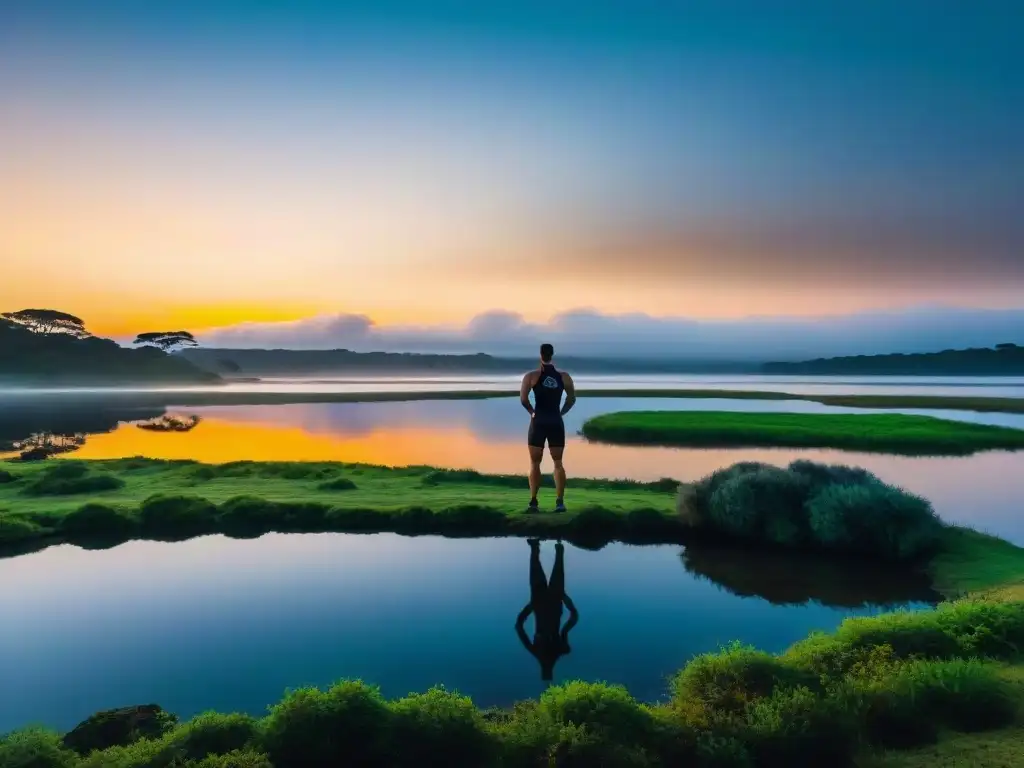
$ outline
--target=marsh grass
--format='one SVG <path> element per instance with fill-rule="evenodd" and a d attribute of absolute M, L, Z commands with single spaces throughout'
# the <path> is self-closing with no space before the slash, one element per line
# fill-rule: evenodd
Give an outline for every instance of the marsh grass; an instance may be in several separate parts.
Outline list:
<path fill-rule="evenodd" d="M 241 714 L 204 713 L 157 736 L 111 746 L 82 758 L 63 747 L 57 734 L 34 728 L 0 737 L 0 766 L 43 768 L 195 768 L 213 766 L 241 768 L 304 768 L 329 765 L 533 767 L 540 766 L 752 766 L 848 766 L 872 750 L 913 747 L 934 742 L 949 732 L 984 733 L 1020 722 L 1021 686 L 1019 638 L 1024 637 L 1024 606 L 961 601 L 932 610 L 846 620 L 835 634 L 817 634 L 776 656 L 736 644 L 695 658 L 672 679 L 668 700 L 656 705 L 640 704 L 621 686 L 576 681 L 550 687 L 535 701 L 521 702 L 509 710 L 481 712 L 466 696 L 440 688 L 387 701 L 377 688 L 358 681 L 343 681 L 326 689 L 308 688 L 290 691 L 260 719 Z"/>
<path fill-rule="evenodd" d="M 768 412 L 696 411 L 635 411 L 600 415 L 585 422 L 581 431 L 587 439 L 609 443 L 701 447 L 776 447 L 829 448 L 914 455 L 966 455 L 983 450 L 1024 448 L 1024 430 L 949 420 L 928 416 L 897 414 L 803 414 Z"/>

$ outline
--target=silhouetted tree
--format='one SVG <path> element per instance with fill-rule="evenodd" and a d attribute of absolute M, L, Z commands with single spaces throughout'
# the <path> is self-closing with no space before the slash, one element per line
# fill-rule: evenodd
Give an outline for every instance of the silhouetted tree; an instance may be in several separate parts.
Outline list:
<path fill-rule="evenodd" d="M 996 345 L 996 350 L 1002 350 L 1017 349 L 1018 345 L 1011 343 L 1001 343 Z"/>
<path fill-rule="evenodd" d="M 157 347 L 166 352 L 171 351 L 176 348 L 194 347 L 199 345 L 192 334 L 186 331 L 171 331 L 169 332 L 149 332 L 139 334 L 133 343 L 137 345 L 148 345 Z"/>
<path fill-rule="evenodd" d="M 24 327 L 33 332 L 44 334 L 64 333 L 77 338 L 84 338 L 90 335 L 85 329 L 83 320 L 73 315 L 55 310 L 49 309 L 24 309 L 19 311 L 3 313 L 2 317 L 8 321 Z"/>
<path fill-rule="evenodd" d="M 27 461 L 45 459 L 55 455 L 73 452 L 85 445 L 87 435 L 81 433 L 67 434 L 58 434 L 47 432 L 33 433 L 26 439 L 13 442 L 12 446 L 14 450 L 21 452 L 20 459 Z"/>

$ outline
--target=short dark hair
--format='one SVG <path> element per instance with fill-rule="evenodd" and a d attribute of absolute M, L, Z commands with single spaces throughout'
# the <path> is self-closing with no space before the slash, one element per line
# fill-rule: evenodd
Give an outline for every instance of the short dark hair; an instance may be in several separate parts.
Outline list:
<path fill-rule="evenodd" d="M 550 362 L 554 354 L 554 348 L 552 344 L 548 343 L 545 343 L 540 346 L 540 355 L 543 362 Z"/>

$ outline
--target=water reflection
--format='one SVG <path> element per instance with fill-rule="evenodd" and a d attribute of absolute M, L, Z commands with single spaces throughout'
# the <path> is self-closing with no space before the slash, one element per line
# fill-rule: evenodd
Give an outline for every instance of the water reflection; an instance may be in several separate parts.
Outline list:
<path fill-rule="evenodd" d="M 161 417 L 165 412 L 110 406 L 82 409 L 52 401 L 53 408 L 11 409 L 0 403 L 0 438 L 16 422 L 18 439 L 47 427 L 52 433 L 87 434 L 87 442 L 72 455 L 97 459 L 137 456 L 219 462 L 242 460 L 330 460 L 391 465 L 429 465 L 518 474 L 527 472 L 524 413 L 513 398 L 506 400 L 312 404 L 188 408 L 201 419 L 190 432 L 157 432 L 138 429 L 130 422 Z M 613 398 L 582 398 L 566 418 L 567 433 L 566 466 L 570 477 L 569 494 L 574 476 L 621 477 L 652 481 L 665 476 L 689 481 L 733 462 L 749 460 L 785 465 L 797 458 L 859 465 L 930 500 L 944 520 L 969 525 L 1024 544 L 1024 519 L 1019 513 L 1019 499 L 1024 496 L 1024 454 L 994 451 L 967 457 L 905 457 L 826 450 L 754 449 L 697 450 L 593 445 L 573 435 L 585 419 L 601 413 L 626 409 L 750 410 L 824 413 L 853 411 L 797 401 L 790 402 Z M 982 414 L 951 412 L 936 415 L 1024 428 L 1024 414 Z"/>
<path fill-rule="evenodd" d="M 517 616 L 516 632 L 525 649 L 538 660 L 541 668 L 541 679 L 546 682 L 552 681 L 555 663 L 562 657 L 572 652 L 567 637 L 579 621 L 579 614 L 573 602 L 565 590 L 564 546 L 560 541 L 555 544 L 555 559 L 550 578 L 546 577 L 540 558 L 540 540 L 530 538 L 530 601 Z M 534 632 L 532 641 L 527 635 L 524 626 L 531 613 L 534 617 Z M 563 606 L 569 611 L 569 618 L 564 627 L 561 626 Z"/>
<path fill-rule="evenodd" d="M 679 555 L 687 572 L 713 583 L 729 593 L 741 597 L 757 597 L 776 605 L 804 605 L 812 602 L 831 607 L 853 609 L 875 607 L 888 607 L 908 603 L 936 603 L 941 597 L 931 588 L 928 577 L 921 571 L 878 563 L 867 564 L 843 558 L 825 557 L 690 545 Z"/>

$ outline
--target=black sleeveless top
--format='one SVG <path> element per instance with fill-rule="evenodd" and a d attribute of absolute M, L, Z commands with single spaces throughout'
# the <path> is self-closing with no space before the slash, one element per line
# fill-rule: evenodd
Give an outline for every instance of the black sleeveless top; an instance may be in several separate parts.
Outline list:
<path fill-rule="evenodd" d="M 536 419 L 549 422 L 561 420 L 561 402 L 564 389 L 564 385 L 561 374 L 550 364 L 544 364 L 537 382 L 533 388 L 535 403 Z"/>

